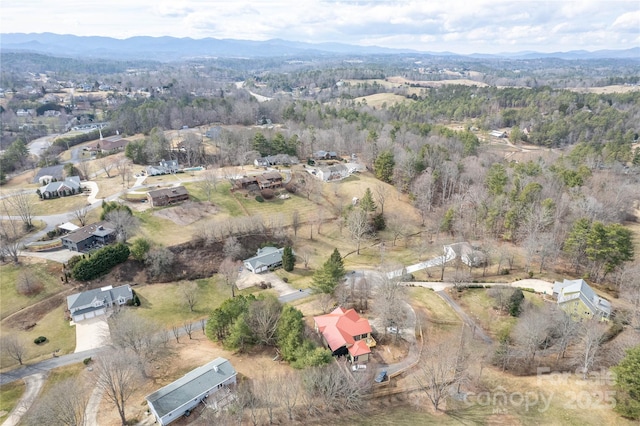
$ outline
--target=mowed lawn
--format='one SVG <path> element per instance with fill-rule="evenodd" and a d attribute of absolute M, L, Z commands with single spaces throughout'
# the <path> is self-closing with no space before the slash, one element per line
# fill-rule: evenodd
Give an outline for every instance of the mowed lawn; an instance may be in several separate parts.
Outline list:
<path fill-rule="evenodd" d="M 444 322 L 463 323 L 454 310 L 433 290 L 421 287 L 408 287 L 407 291 L 412 303 L 427 310 L 428 314 L 428 319 L 437 322 L 441 321 Z"/>
<path fill-rule="evenodd" d="M 0 386 L 0 422 L 4 422 L 10 413 L 16 406 L 19 400 L 22 396 L 26 388 L 25 384 L 21 379 L 16 381 Z"/>
<path fill-rule="evenodd" d="M 76 338 L 75 327 L 70 325 L 69 321 L 65 320 L 65 310 L 66 306 L 64 303 L 48 313 L 37 321 L 35 326 L 28 331 L 12 329 L 7 329 L 3 326 L 0 331 L 3 335 L 10 333 L 17 336 L 26 346 L 26 355 L 23 361 L 25 363 L 31 363 L 40 361 L 47 358 L 51 358 L 56 350 L 59 350 L 56 355 L 62 355 L 71 353 L 75 350 Z M 14 368 L 18 366 L 18 362 L 3 355 L 0 368 L 4 369 L 9 367 Z M 33 340 L 40 336 L 48 338 L 46 342 L 39 345 L 35 344 Z"/>
<path fill-rule="evenodd" d="M 53 294 L 55 294 L 65 289 L 61 283 L 60 277 L 62 273 L 61 269 L 61 265 L 53 262 L 45 263 L 21 264 L 18 265 L 10 264 L 0 265 L 0 315 L 2 319 Z M 31 297 L 22 295 L 17 292 L 16 284 L 23 273 L 29 274 L 44 286 L 43 291 L 37 295 Z"/>
<path fill-rule="evenodd" d="M 185 301 L 184 294 L 180 286 L 188 282 L 152 284 L 134 288 L 141 301 L 141 306 L 135 309 L 136 313 L 146 318 L 151 319 L 168 328 L 174 325 L 180 326 L 186 322 L 192 322 L 204 318 L 208 318 L 213 309 L 217 308 L 225 300 L 231 297 L 231 289 L 224 284 L 222 280 L 215 276 L 206 279 L 196 280 L 198 287 L 198 300 L 192 313 Z M 236 294 L 250 294 L 254 289 L 248 289 L 241 291 L 236 291 Z"/>

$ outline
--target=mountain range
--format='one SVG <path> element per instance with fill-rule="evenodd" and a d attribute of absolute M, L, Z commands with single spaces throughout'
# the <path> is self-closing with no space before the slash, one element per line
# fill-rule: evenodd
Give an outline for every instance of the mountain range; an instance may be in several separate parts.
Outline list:
<path fill-rule="evenodd" d="M 10 51 L 31 52 L 70 57 L 88 57 L 125 60 L 132 59 L 148 59 L 168 61 L 207 57 L 232 57 L 236 58 L 279 57 L 300 58 L 317 56 L 360 55 L 425 54 L 435 56 L 455 56 L 477 58 L 495 58 L 528 59 L 554 58 L 571 60 L 584 59 L 640 59 L 640 47 L 622 50 L 574 51 L 549 53 L 529 52 L 460 55 L 449 52 L 420 51 L 408 49 L 397 49 L 372 46 L 361 46 L 338 43 L 308 43 L 274 39 L 263 41 L 206 38 L 200 39 L 167 37 L 153 37 L 141 36 L 124 39 L 117 39 L 108 37 L 64 35 L 49 33 L 8 33 L 0 35 L 0 49 L 5 52 Z"/>

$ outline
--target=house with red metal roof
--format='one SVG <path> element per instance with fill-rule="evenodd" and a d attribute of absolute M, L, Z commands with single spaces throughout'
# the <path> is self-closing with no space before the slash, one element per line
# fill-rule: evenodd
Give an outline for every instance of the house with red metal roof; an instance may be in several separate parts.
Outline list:
<path fill-rule="evenodd" d="M 328 314 L 314 317 L 315 327 L 316 331 L 321 334 L 324 343 L 332 352 L 334 356 L 348 355 L 351 362 L 364 362 L 368 361 L 371 348 L 377 344 L 371 335 L 372 329 L 367 319 L 360 317 L 358 313 L 353 309 L 344 310 L 341 306 Z"/>

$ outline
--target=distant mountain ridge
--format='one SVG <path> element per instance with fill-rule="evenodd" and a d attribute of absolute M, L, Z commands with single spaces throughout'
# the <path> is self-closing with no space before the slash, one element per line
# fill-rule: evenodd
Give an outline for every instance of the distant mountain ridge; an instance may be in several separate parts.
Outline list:
<path fill-rule="evenodd" d="M 0 48 L 4 51 L 25 51 L 71 57 L 87 57 L 124 60 L 133 59 L 148 59 L 164 61 L 178 60 L 199 57 L 294 57 L 340 55 L 382 55 L 405 54 L 427 54 L 437 56 L 455 56 L 477 58 L 537 59 L 542 58 L 577 59 L 634 58 L 640 60 L 640 47 L 623 50 L 576 51 L 549 53 L 527 52 L 461 55 L 449 52 L 435 52 L 388 48 L 373 46 L 361 46 L 339 43 L 311 43 L 274 39 L 263 41 L 206 38 L 202 39 L 140 36 L 123 39 L 95 36 L 62 35 L 50 33 L 8 33 L 0 35 Z"/>

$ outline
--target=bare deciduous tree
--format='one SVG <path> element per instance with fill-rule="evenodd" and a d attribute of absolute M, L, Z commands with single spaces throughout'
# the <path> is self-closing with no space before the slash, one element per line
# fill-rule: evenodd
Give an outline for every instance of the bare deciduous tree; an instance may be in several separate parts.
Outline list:
<path fill-rule="evenodd" d="M 349 231 L 351 238 L 355 241 L 356 245 L 356 254 L 359 255 L 361 243 L 366 237 L 370 230 L 370 226 L 366 212 L 360 209 L 353 209 L 347 218 L 347 228 Z"/>
<path fill-rule="evenodd" d="M 21 246 L 21 242 L 20 240 L 24 233 L 20 226 L 19 221 L 9 216 L 8 212 L 5 208 L 6 217 L 0 221 L 0 260 L 4 260 L 9 257 L 14 263 L 18 263 L 18 254 Z M 2 205 L 6 207 L 6 203 Z"/>
<path fill-rule="evenodd" d="M 538 352 L 543 346 L 544 343 L 549 339 L 551 330 L 554 325 L 552 316 L 547 307 L 538 308 L 530 306 L 521 314 L 517 323 L 513 330 L 513 337 L 522 354 L 528 365 L 532 365 Z"/>
<path fill-rule="evenodd" d="M 390 279 L 386 271 L 380 274 L 375 286 L 375 293 L 373 303 L 373 308 L 381 322 L 384 329 L 384 335 L 386 336 L 388 327 L 402 328 L 406 320 L 406 288 L 401 285 L 399 277 Z"/>
<path fill-rule="evenodd" d="M 16 361 L 21 365 L 23 365 L 23 361 L 25 357 L 27 352 L 27 348 L 23 341 L 17 336 L 13 334 L 8 334 L 0 338 L 0 350 L 7 356 Z"/>
<path fill-rule="evenodd" d="M 108 156 L 107 156 L 97 159 L 96 162 L 101 170 L 102 169 L 103 169 L 107 177 L 107 178 L 111 178 L 110 171 L 114 168 L 115 164 L 113 160 L 113 159 Z"/>
<path fill-rule="evenodd" d="M 465 369 L 464 355 L 461 353 L 463 349 L 460 344 L 460 336 L 453 336 L 436 343 L 427 345 L 422 354 L 420 365 L 420 371 L 415 376 L 416 381 L 431 403 L 436 411 L 449 394 L 449 390 L 460 383 L 464 379 Z"/>
<path fill-rule="evenodd" d="M 14 214 L 19 216 L 23 223 L 25 230 L 30 230 L 34 227 L 32 222 L 35 212 L 35 196 L 28 192 L 16 192 L 5 198 Z M 5 212 L 9 209 L 5 206 Z"/>
<path fill-rule="evenodd" d="M 244 250 L 241 244 L 235 236 L 229 236 L 225 241 L 223 248 L 223 253 L 226 258 L 230 258 L 230 260 L 237 260 L 242 254 Z"/>
<path fill-rule="evenodd" d="M 90 180 L 91 176 L 90 177 L 91 171 L 91 165 L 90 167 L 91 162 L 87 160 L 84 160 L 77 163 L 74 166 L 81 172 L 83 180 Z"/>
<path fill-rule="evenodd" d="M 116 312 L 109 317 L 109 332 L 103 337 L 110 338 L 115 347 L 130 351 L 139 357 L 140 363 L 142 367 L 146 367 L 152 362 L 159 359 L 168 353 L 168 348 L 162 344 L 160 336 L 157 332 L 159 325 L 153 321 L 140 316 L 128 310 L 121 310 Z"/>
<path fill-rule="evenodd" d="M 87 221 L 87 216 L 89 212 L 87 206 L 83 206 L 76 209 L 72 212 L 71 217 L 73 219 L 77 219 L 82 227 L 86 225 Z"/>
<path fill-rule="evenodd" d="M 301 247 L 301 248 L 296 250 L 296 256 L 300 258 L 302 261 L 305 268 L 306 269 L 310 268 L 309 267 L 309 263 L 311 256 L 311 251 L 305 247 Z"/>
<path fill-rule="evenodd" d="M 300 378 L 299 374 L 295 371 L 287 370 L 285 372 L 278 374 L 275 380 L 279 390 L 278 393 L 280 402 L 284 407 L 287 413 L 287 417 L 289 421 L 293 421 L 294 417 L 294 410 L 298 402 L 300 393 L 302 390 Z"/>
<path fill-rule="evenodd" d="M 201 180 L 198 185 L 203 191 L 207 197 L 207 201 L 211 201 L 211 197 L 217 188 L 218 176 L 216 170 L 208 169 L 201 174 Z"/>
<path fill-rule="evenodd" d="M 246 318 L 246 322 L 253 332 L 258 342 L 268 346 L 274 345 L 277 337 L 276 334 L 278 322 L 282 312 L 282 306 L 275 296 L 270 296 L 260 300 L 255 301 L 249 305 L 249 309 Z"/>
<path fill-rule="evenodd" d="M 218 270 L 219 274 L 224 278 L 225 284 L 231 288 L 232 293 L 232 297 L 235 297 L 235 290 L 237 287 L 236 283 L 239 274 L 240 262 L 233 261 L 230 257 L 226 257 L 221 263 Z"/>
<path fill-rule="evenodd" d="M 578 365 L 583 375 L 583 379 L 586 379 L 591 368 L 597 361 L 601 353 L 604 336 L 607 330 L 606 325 L 602 324 L 597 317 L 580 323 L 580 328 L 578 340 L 576 347 L 578 358 Z"/>
<path fill-rule="evenodd" d="M 300 215 L 298 211 L 294 210 L 292 213 L 292 227 L 294 232 L 294 236 L 297 236 L 297 232 L 301 225 L 300 220 Z"/>
<path fill-rule="evenodd" d="M 181 284 L 180 287 L 182 294 L 183 300 L 190 310 L 192 313 L 196 304 L 199 298 L 198 290 L 199 290 L 198 284 L 195 282 L 187 282 Z"/>
<path fill-rule="evenodd" d="M 54 384 L 45 394 L 41 396 L 37 402 L 33 412 L 30 411 L 26 419 L 28 424 L 40 425 L 51 424 L 70 426 L 84 426 L 86 423 L 85 413 L 91 391 L 81 379 L 77 378 L 70 378 Z"/>
<path fill-rule="evenodd" d="M 127 177 L 129 176 L 131 167 L 128 159 L 127 158 L 123 158 L 118 160 L 113 164 L 121 178 L 123 187 L 125 186 L 125 182 L 127 181 Z"/>
<path fill-rule="evenodd" d="M 193 329 L 193 323 L 187 320 L 183 324 L 183 328 L 185 332 L 188 336 L 190 340 L 192 339 Z"/>
<path fill-rule="evenodd" d="M 384 205 L 386 201 L 387 194 L 389 191 L 385 185 L 381 183 L 378 183 L 375 187 L 374 189 L 376 201 L 380 207 L 381 209 L 381 213 L 383 216 L 384 212 Z"/>
<path fill-rule="evenodd" d="M 32 271 L 28 269 L 23 269 L 18 275 L 16 282 L 16 288 L 19 293 L 26 296 L 31 296 L 39 294 L 44 288 L 44 286 L 42 283 L 35 275 Z"/>
<path fill-rule="evenodd" d="M 514 288 L 504 285 L 496 285 L 487 290 L 487 295 L 491 297 L 496 301 L 498 309 L 503 312 L 507 311 L 508 309 L 509 300 L 514 291 Z"/>
<path fill-rule="evenodd" d="M 147 267 L 147 271 L 150 276 L 154 278 L 157 278 L 171 271 L 174 261 L 174 254 L 168 248 L 158 248 L 149 250 L 145 256 L 145 264 Z"/>
<path fill-rule="evenodd" d="M 101 354 L 96 361 L 95 369 L 96 381 L 96 386 L 103 390 L 105 395 L 116 407 L 123 426 L 127 424 L 125 412 L 127 402 L 139 387 L 139 382 L 141 374 L 141 368 L 137 357 L 129 351 L 112 351 Z"/>
<path fill-rule="evenodd" d="M 105 218 L 107 221 L 113 225 L 116 232 L 116 237 L 118 241 L 123 243 L 126 242 L 129 237 L 139 226 L 139 221 L 130 213 L 126 210 L 122 209 L 116 209 L 108 212 Z"/>
<path fill-rule="evenodd" d="M 176 339 L 176 343 L 179 343 L 180 331 L 180 327 L 181 326 L 173 324 L 175 325 L 172 325 L 171 329 L 175 339 Z"/>

